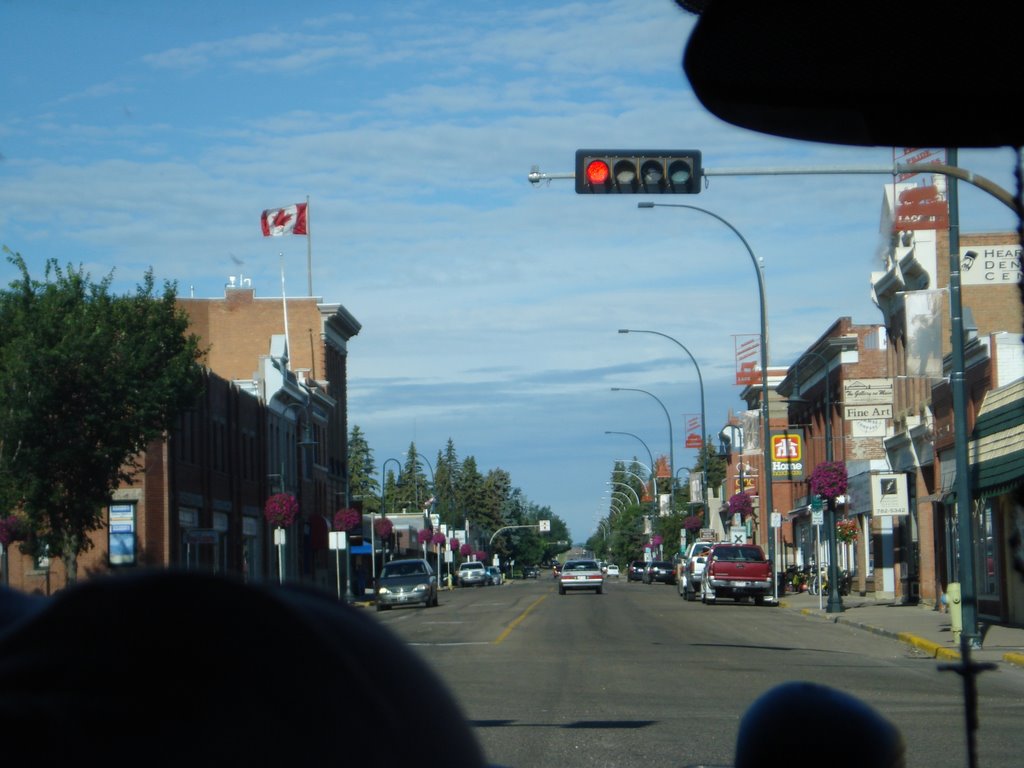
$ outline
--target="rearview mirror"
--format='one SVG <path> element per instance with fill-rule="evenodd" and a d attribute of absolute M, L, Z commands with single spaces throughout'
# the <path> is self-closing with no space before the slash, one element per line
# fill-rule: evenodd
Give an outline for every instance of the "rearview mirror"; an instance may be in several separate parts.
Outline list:
<path fill-rule="evenodd" d="M 1019 27 L 1014 6 L 906 0 L 895 6 L 857 3 L 740 3 L 709 0 L 698 4 L 676 0 L 682 7 L 704 6 L 684 52 L 683 68 L 698 98 L 711 113 L 738 126 L 785 137 L 847 145 L 919 147 L 991 147 L 1024 145 L 1024 122 L 1008 116 L 1008 105 L 1019 103 L 1024 92 L 1019 72 Z"/>

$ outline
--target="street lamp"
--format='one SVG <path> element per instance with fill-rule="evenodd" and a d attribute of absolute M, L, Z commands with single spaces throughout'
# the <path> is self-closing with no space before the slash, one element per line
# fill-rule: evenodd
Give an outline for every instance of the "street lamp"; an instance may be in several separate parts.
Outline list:
<path fill-rule="evenodd" d="M 824 368 L 825 439 L 826 443 L 825 450 L 826 461 L 831 463 L 833 459 L 832 408 L 830 376 L 831 372 L 828 359 L 816 352 L 808 351 L 801 356 L 795 365 L 796 393 L 788 398 L 788 403 L 803 406 L 809 405 L 808 400 L 800 395 L 800 369 L 805 356 L 815 356 L 821 360 Z M 844 610 L 839 584 L 837 548 L 835 525 L 835 512 L 834 499 L 829 499 L 826 509 L 826 519 L 825 523 L 829 558 L 828 574 L 829 592 L 826 613 L 838 613 Z"/>
<path fill-rule="evenodd" d="M 607 485 L 616 485 L 621 486 L 629 491 L 633 496 L 636 504 L 639 506 L 640 500 L 638 495 L 635 490 L 629 484 L 618 481 L 608 481 Z M 617 492 L 619 489 L 613 489 L 613 492 Z"/>
<path fill-rule="evenodd" d="M 674 497 L 675 493 L 673 472 L 675 467 L 673 446 L 674 442 L 671 418 L 667 409 L 662 401 L 650 392 L 642 389 L 612 387 L 610 391 L 633 391 L 643 393 L 651 397 L 660 405 L 666 416 L 668 422 L 669 434 L 669 446 L 670 450 L 669 454 L 670 470 L 670 511 L 674 511 Z M 655 484 L 655 496 L 657 496 L 657 488 Z"/>
<path fill-rule="evenodd" d="M 605 434 L 615 434 L 631 436 L 637 440 L 643 445 L 647 452 L 651 463 L 649 469 L 651 477 L 652 493 L 652 507 L 656 517 L 658 513 L 658 508 L 656 480 L 655 476 L 653 455 L 646 443 L 640 437 L 633 433 L 616 431 L 607 431 L 606 429 Z"/>
<path fill-rule="evenodd" d="M 673 342 L 685 352 L 693 363 L 697 372 L 700 395 L 701 417 L 701 433 L 700 440 L 701 448 L 700 459 L 702 471 L 703 493 L 705 494 L 704 507 L 705 515 L 701 516 L 706 522 L 706 513 L 709 503 L 707 496 L 708 492 L 706 458 L 703 454 L 703 448 L 707 433 L 706 428 L 704 387 L 700 368 L 691 352 L 680 342 L 674 338 L 658 331 L 631 329 L 619 329 L 618 333 L 622 334 L 635 333 L 646 333 L 661 336 Z"/>
<path fill-rule="evenodd" d="M 638 202 L 638 208 L 670 207 L 694 210 L 710 216 L 727 226 L 741 241 L 751 259 L 757 279 L 760 308 L 760 331 L 762 390 L 761 402 L 763 439 L 763 487 L 766 510 L 769 522 L 774 511 L 772 487 L 772 459 L 770 443 L 768 369 L 768 336 L 765 289 L 763 275 L 758 261 L 746 239 L 729 221 L 709 210 L 694 205 L 657 203 L 646 201 Z M 769 559 L 775 569 L 775 535 L 774 530 L 769 539 Z M 773 576 L 773 590 L 776 601 L 778 597 L 778 580 Z"/>

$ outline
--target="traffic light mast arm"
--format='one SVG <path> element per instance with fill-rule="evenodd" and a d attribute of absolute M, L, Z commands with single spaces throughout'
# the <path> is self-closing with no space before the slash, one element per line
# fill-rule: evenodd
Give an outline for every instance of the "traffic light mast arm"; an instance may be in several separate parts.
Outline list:
<path fill-rule="evenodd" d="M 965 168 L 936 163 L 924 165 L 895 164 L 887 166 L 819 167 L 788 167 L 757 169 L 744 169 L 722 168 L 718 169 L 702 168 L 701 177 L 722 176 L 799 175 L 885 175 L 914 174 L 927 171 L 953 177 L 970 184 L 992 196 L 1017 214 L 1018 210 L 1013 194 L 985 177 L 976 174 Z M 541 171 L 538 166 L 533 166 L 528 175 L 529 182 L 535 185 L 542 181 L 549 181 L 555 179 L 575 179 L 575 173 L 546 173 Z"/>

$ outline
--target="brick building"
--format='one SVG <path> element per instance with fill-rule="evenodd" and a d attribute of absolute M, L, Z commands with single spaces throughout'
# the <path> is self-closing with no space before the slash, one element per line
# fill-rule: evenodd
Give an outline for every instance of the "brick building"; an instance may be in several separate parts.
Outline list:
<path fill-rule="evenodd" d="M 92 547 L 79 557 L 79 578 L 140 566 L 174 567 L 236 573 L 248 580 L 297 580 L 335 589 L 335 559 L 328 554 L 328 535 L 334 510 L 347 505 L 347 343 L 362 327 L 340 304 L 325 304 L 314 297 L 259 299 L 251 286 L 231 279 L 223 299 L 178 299 L 206 353 L 203 395 L 195 407 L 181 414 L 167 439 L 152 443 L 140 460 L 144 469 L 131 482 L 115 490 L 107 510 L 107 525 L 91 535 Z M 8 555 L 9 585 L 23 591 L 50 593 L 66 584 L 60 559 L 22 555 L 14 545 Z M 274 546 L 274 532 L 262 516 L 267 496 L 280 490 L 296 495 L 300 504 L 300 519 L 287 530 L 283 546 Z"/>

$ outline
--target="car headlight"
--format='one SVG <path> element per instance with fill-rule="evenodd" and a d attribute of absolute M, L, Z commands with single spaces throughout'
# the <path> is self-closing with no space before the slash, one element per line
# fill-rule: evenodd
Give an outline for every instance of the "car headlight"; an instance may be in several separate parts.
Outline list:
<path fill-rule="evenodd" d="M 426 590 L 430 588 L 428 584 L 417 584 L 414 588 L 415 593 L 416 592 L 421 592 Z"/>
<path fill-rule="evenodd" d="M 378 594 L 385 595 L 390 593 L 389 589 L 385 586 L 379 586 L 378 590 Z"/>

